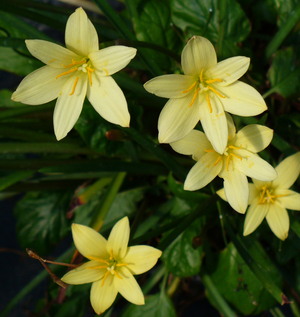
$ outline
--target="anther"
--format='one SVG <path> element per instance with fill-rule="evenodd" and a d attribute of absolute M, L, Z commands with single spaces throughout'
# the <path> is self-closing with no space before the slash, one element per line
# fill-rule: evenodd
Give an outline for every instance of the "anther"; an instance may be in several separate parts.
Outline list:
<path fill-rule="evenodd" d="M 130 265 L 127 263 L 119 263 L 115 265 L 118 267 L 123 266 L 125 266 Z"/>
<path fill-rule="evenodd" d="M 227 156 L 226 167 L 227 171 L 229 171 L 229 166 L 230 156 L 229 155 Z"/>
<path fill-rule="evenodd" d="M 107 268 L 107 266 L 95 266 L 91 267 L 86 267 L 86 269 L 96 269 Z"/>
<path fill-rule="evenodd" d="M 114 270 L 111 271 L 120 279 L 122 279 L 122 277 Z"/>
<path fill-rule="evenodd" d="M 57 76 L 56 75 L 56 79 L 60 77 L 68 74 L 73 72 L 77 70 L 77 68 L 73 68 L 75 69 L 72 69 Z"/>
<path fill-rule="evenodd" d="M 196 91 L 190 104 L 189 107 L 190 108 L 193 104 L 197 96 L 200 89 L 200 86 Z"/>
<path fill-rule="evenodd" d="M 90 84 L 91 87 L 92 85 L 92 83 L 91 72 L 95 72 L 93 71 L 95 70 L 89 67 L 86 67 L 87 69 L 88 76 Z"/>
<path fill-rule="evenodd" d="M 207 94 L 206 97 L 207 101 L 210 111 L 211 114 L 212 112 L 212 108 L 209 97 L 209 94 Z"/>
<path fill-rule="evenodd" d="M 181 93 L 186 93 L 192 90 L 195 86 L 197 82 L 198 81 L 195 81 L 190 88 L 186 89 L 188 90 L 181 91 Z"/>
<path fill-rule="evenodd" d="M 220 159 L 221 161 L 222 156 L 219 156 L 215 163 L 212 165 L 215 166 L 219 163 Z"/>
<path fill-rule="evenodd" d="M 236 155 L 232 153 L 230 153 L 230 155 L 241 160 L 242 162 L 242 157 Z"/>
<path fill-rule="evenodd" d="M 67 68 L 71 67 L 75 65 L 78 65 L 86 63 L 86 60 L 81 61 L 77 62 L 73 59 L 71 64 L 66 66 L 66 65 L 63 64 L 64 67 Z"/>
<path fill-rule="evenodd" d="M 264 200 L 264 195 L 267 189 L 267 186 L 263 186 L 265 187 L 262 187 L 263 191 L 260 197 L 260 199 L 258 203 L 258 204 L 262 204 Z"/>
<path fill-rule="evenodd" d="M 224 81 L 218 78 L 215 79 L 207 80 L 206 82 L 207 84 L 217 82 L 222 82 Z"/>
<path fill-rule="evenodd" d="M 101 259 L 97 257 L 91 256 L 87 256 L 85 257 L 91 260 L 95 260 L 99 262 L 105 263 L 105 264 L 109 265 L 109 262 L 105 260 Z"/>
<path fill-rule="evenodd" d="M 105 275 L 102 282 L 101 287 L 103 286 L 106 279 L 110 272 L 110 270 L 108 270 Z"/>
<path fill-rule="evenodd" d="M 104 68 L 102 68 L 105 72 L 107 77 L 108 75 L 109 77 L 109 75 L 108 71 Z"/>
<path fill-rule="evenodd" d="M 204 69 L 202 69 L 200 75 L 200 81 L 203 82 L 203 75 Z"/>
<path fill-rule="evenodd" d="M 214 89 L 213 87 L 209 86 L 207 86 L 207 88 L 214 92 L 216 94 L 220 97 L 223 98 L 227 98 L 221 94 Z"/>
<path fill-rule="evenodd" d="M 73 95 L 75 91 L 75 89 L 77 85 L 79 78 L 80 77 L 76 77 L 74 85 L 72 91 L 69 95 Z"/>

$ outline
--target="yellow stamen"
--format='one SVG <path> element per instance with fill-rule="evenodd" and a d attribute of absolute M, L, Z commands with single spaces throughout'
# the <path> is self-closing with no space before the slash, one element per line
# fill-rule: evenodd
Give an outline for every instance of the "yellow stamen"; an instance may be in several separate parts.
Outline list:
<path fill-rule="evenodd" d="M 120 279 L 122 279 L 122 277 L 114 270 L 111 271 Z"/>
<path fill-rule="evenodd" d="M 227 171 L 229 171 L 229 163 L 230 157 L 228 154 L 227 158 L 226 167 Z"/>
<path fill-rule="evenodd" d="M 110 254 L 110 258 L 108 259 L 113 260 L 113 250 L 111 248 Z"/>
<path fill-rule="evenodd" d="M 210 86 L 208 86 L 206 87 L 215 93 L 220 97 L 222 98 L 226 98 L 226 97 L 222 95 L 218 92 L 212 87 Z"/>
<path fill-rule="evenodd" d="M 108 71 L 104 68 L 103 67 L 104 72 L 105 70 L 106 76 L 110 76 L 109 75 Z"/>
<path fill-rule="evenodd" d="M 78 65 L 86 63 L 86 60 L 81 61 L 77 62 L 73 59 L 71 64 L 66 66 L 67 65 L 62 64 L 65 68 L 69 68 L 75 65 Z"/>
<path fill-rule="evenodd" d="M 96 269 L 107 268 L 107 266 L 95 266 L 91 267 L 86 267 L 86 269 Z"/>
<path fill-rule="evenodd" d="M 214 152 L 216 150 L 212 149 L 208 150 L 205 148 L 204 147 L 205 152 Z"/>
<path fill-rule="evenodd" d="M 238 147 L 231 145 L 229 146 L 228 147 L 228 148 L 235 149 L 241 149 L 242 145 L 241 145 Z"/>
<path fill-rule="evenodd" d="M 68 74 L 73 72 L 77 70 L 77 68 L 73 68 L 75 69 L 72 69 L 57 76 L 56 75 L 56 79 L 60 77 Z"/>
<path fill-rule="evenodd" d="M 209 96 L 207 93 L 206 97 L 210 111 L 211 114 L 212 112 L 212 107 L 210 101 Z"/>
<path fill-rule="evenodd" d="M 117 267 L 129 265 L 130 264 L 124 263 L 123 263 L 116 264 Z"/>
<path fill-rule="evenodd" d="M 92 85 L 92 83 L 91 72 L 95 72 L 93 71 L 95 70 L 89 67 L 86 67 L 87 71 L 90 84 L 91 87 Z"/>
<path fill-rule="evenodd" d="M 230 155 L 241 160 L 242 160 L 242 157 L 236 155 L 232 153 L 230 153 Z"/>
<path fill-rule="evenodd" d="M 181 93 L 186 93 L 192 90 L 195 86 L 197 82 L 198 81 L 195 81 L 190 88 L 186 89 L 188 90 L 181 91 Z"/>
<path fill-rule="evenodd" d="M 267 186 L 263 186 L 265 187 L 262 187 L 263 191 L 260 197 L 260 200 L 259 200 L 258 204 L 262 204 L 264 199 L 264 195 L 267 189 Z"/>
<path fill-rule="evenodd" d="M 106 279 L 110 272 L 111 271 L 107 271 L 103 279 L 103 281 L 101 285 L 101 288 L 103 286 Z"/>
<path fill-rule="evenodd" d="M 105 260 L 101 259 L 97 257 L 91 256 L 87 256 L 85 257 L 91 260 L 95 260 L 99 262 L 105 263 L 105 264 L 109 265 L 109 262 Z"/>
<path fill-rule="evenodd" d="M 272 196 L 269 191 L 270 190 L 266 190 L 267 196 L 272 203 L 274 203 L 273 198 L 276 198 L 276 196 Z"/>
<path fill-rule="evenodd" d="M 216 166 L 220 160 L 221 160 L 222 156 L 219 156 L 215 163 L 214 162 L 213 166 Z"/>
<path fill-rule="evenodd" d="M 224 81 L 218 78 L 215 79 L 209 80 L 208 80 L 205 82 L 209 84 L 210 83 L 218 82 L 222 82 Z"/>
<path fill-rule="evenodd" d="M 53 59 L 49 61 L 49 64 L 55 61 L 57 59 Z"/>
<path fill-rule="evenodd" d="M 73 95 L 75 91 L 75 89 L 79 79 L 79 77 L 76 77 L 74 85 L 72 91 L 69 95 Z"/>
<path fill-rule="evenodd" d="M 191 102 L 189 106 L 189 108 L 192 106 L 197 96 L 200 89 L 201 88 L 198 88 L 195 93 Z"/>
<path fill-rule="evenodd" d="M 203 82 L 203 75 L 204 69 L 202 69 L 200 75 L 200 81 Z"/>

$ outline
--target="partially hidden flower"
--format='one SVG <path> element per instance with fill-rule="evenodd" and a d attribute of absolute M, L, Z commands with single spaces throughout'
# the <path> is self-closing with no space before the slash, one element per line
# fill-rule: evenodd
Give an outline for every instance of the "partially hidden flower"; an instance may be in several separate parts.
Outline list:
<path fill-rule="evenodd" d="M 128 247 L 128 243 L 130 231 L 128 218 L 124 217 L 115 224 L 107 240 L 99 233 L 93 229 L 83 225 L 73 224 L 72 227 L 73 240 L 78 251 L 89 260 L 89 261 L 63 275 L 62 281 L 66 283 L 75 285 L 89 283 L 93 282 L 90 295 L 91 303 L 94 310 L 99 315 L 109 308 L 114 301 L 118 292 L 126 299 L 136 305 L 144 305 L 144 296 L 138 284 L 133 275 L 141 274 L 151 269 L 156 263 L 162 252 L 154 247 L 144 245 Z"/>
<path fill-rule="evenodd" d="M 200 120 L 206 135 L 216 152 L 223 153 L 227 145 L 228 133 L 227 128 L 226 117 L 224 111 L 241 116 L 251 116 L 260 114 L 267 109 L 265 102 L 261 95 L 252 87 L 238 80 L 247 71 L 250 62 L 249 58 L 240 56 L 229 58 L 218 63 L 216 53 L 214 48 L 210 41 L 200 36 L 193 36 L 189 41 L 183 50 L 181 58 L 183 71 L 184 75 L 176 74 L 159 76 L 147 82 L 144 86 L 147 91 L 161 97 L 170 98 L 161 112 L 159 117 L 158 126 L 159 134 L 158 138 L 160 143 L 169 143 L 177 141 L 186 136 L 196 125 Z"/>
<path fill-rule="evenodd" d="M 125 97 L 122 91 L 111 76 L 113 74 L 125 67 L 136 54 L 136 49 L 123 46 L 113 46 L 99 50 L 98 35 L 93 25 L 82 8 L 78 8 L 69 18 L 66 25 L 65 38 L 66 48 L 56 44 L 42 40 L 26 40 L 26 45 L 30 53 L 47 65 L 26 76 L 12 95 L 12 100 L 31 105 L 43 104 L 58 98 L 54 109 L 54 129 L 57 140 L 63 139 L 73 127 L 81 112 L 84 100 L 86 96 L 94 108 L 103 118 L 112 123 L 125 127 L 129 126 L 130 118 Z"/>
<path fill-rule="evenodd" d="M 268 163 L 259 157 L 256 153 L 268 146 L 272 139 L 273 135 L 273 131 L 267 127 L 255 124 L 247 126 L 242 129 L 237 133 L 232 119 L 230 115 L 226 114 L 227 118 L 229 135 L 225 150 L 222 154 L 216 152 L 204 133 L 193 129 L 186 137 L 179 141 L 170 144 L 173 149 L 179 153 L 193 156 L 193 159 L 197 161 L 188 174 L 184 184 L 184 189 L 189 191 L 200 189 L 212 181 L 217 175 L 224 179 L 224 189 L 227 200 L 234 210 L 240 213 L 245 213 L 248 204 L 249 194 L 249 190 L 247 176 L 266 181 L 276 180 L 277 174 L 274 168 Z"/>
<path fill-rule="evenodd" d="M 275 168 L 279 177 L 272 182 L 265 182 L 259 181 L 253 178 L 253 184 L 249 184 L 250 194 L 249 203 L 250 205 L 246 215 L 244 226 L 244 236 L 251 234 L 261 223 L 265 217 L 268 224 L 272 231 L 279 239 L 284 240 L 287 238 L 289 229 L 289 217 L 286 209 L 295 210 L 300 211 L 300 194 L 294 191 L 289 189 L 298 178 L 300 171 L 300 152 L 297 153 L 286 158 Z"/>

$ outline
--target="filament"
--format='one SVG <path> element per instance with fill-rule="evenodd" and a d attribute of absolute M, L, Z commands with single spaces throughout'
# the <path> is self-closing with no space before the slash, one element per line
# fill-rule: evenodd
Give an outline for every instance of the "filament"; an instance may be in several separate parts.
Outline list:
<path fill-rule="evenodd" d="M 215 93 L 220 97 L 222 98 L 226 98 L 226 97 L 222 95 L 218 92 L 212 87 L 210 86 L 208 86 L 206 87 Z"/>
<path fill-rule="evenodd" d="M 209 97 L 209 94 L 207 94 L 206 97 L 207 101 L 210 111 L 211 114 L 212 112 L 212 108 Z"/>
<path fill-rule="evenodd" d="M 73 95 L 75 91 L 79 78 L 80 77 L 76 77 L 74 85 L 72 91 L 69 95 Z"/>

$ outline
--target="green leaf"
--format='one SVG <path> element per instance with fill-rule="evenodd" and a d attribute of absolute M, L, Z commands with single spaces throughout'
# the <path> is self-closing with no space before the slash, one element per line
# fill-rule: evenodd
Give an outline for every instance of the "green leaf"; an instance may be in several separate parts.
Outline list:
<path fill-rule="evenodd" d="M 123 317 L 142 317 L 146 316 L 161 317 L 161 316 L 166 317 L 174 317 L 176 316 L 176 312 L 172 302 L 171 301 L 165 293 L 166 292 L 161 292 L 161 294 L 159 294 L 151 295 L 145 298 L 145 305 L 140 306 L 136 306 L 132 305 L 131 306 L 122 316 Z"/>
<path fill-rule="evenodd" d="M 25 106 L 21 103 L 12 101 L 11 99 L 12 91 L 11 91 L 7 89 L 4 89 L 0 91 L 0 107 L 6 107 L 11 108 L 18 107 L 22 107 Z"/>
<path fill-rule="evenodd" d="M 32 171 L 19 171 L 12 173 L 7 176 L 0 179 L 0 191 L 1 191 L 10 186 L 22 180 L 26 179 L 31 176 L 34 172 Z"/>
<path fill-rule="evenodd" d="M 243 41 L 248 35 L 250 31 L 250 23 L 240 5 L 234 0 L 226 0 L 222 1 L 214 0 L 191 0 L 187 1 L 183 0 L 172 0 L 171 3 L 172 15 L 172 19 L 175 25 L 183 31 L 187 33 L 188 39 L 194 35 L 200 35 L 208 38 L 217 48 L 218 55 L 222 59 L 233 55 L 237 55 L 239 51 L 238 43 Z"/>
<path fill-rule="evenodd" d="M 186 277 L 195 275 L 199 273 L 202 260 L 202 246 L 193 246 L 193 239 L 197 237 L 201 232 L 201 221 L 197 220 L 190 225 L 180 236 L 178 236 L 164 252 L 162 258 L 168 271 L 176 276 L 182 277 Z"/>
<path fill-rule="evenodd" d="M 277 24 L 279 27 L 285 24 L 288 20 L 292 12 L 296 9 L 297 5 L 299 2 L 299 0 L 275 0 L 274 3 L 276 7 L 278 15 L 277 22 Z"/>
<path fill-rule="evenodd" d="M 300 85 L 299 79 L 300 73 L 300 68 L 299 64 L 298 59 L 292 47 L 288 47 L 287 49 L 283 50 L 278 50 L 275 55 L 270 69 L 268 73 L 268 77 L 270 81 L 272 88 L 268 91 L 267 95 L 276 92 L 280 94 L 285 98 L 295 93 L 299 93 Z"/>
<path fill-rule="evenodd" d="M 23 197 L 15 206 L 14 213 L 17 220 L 17 238 L 22 248 L 32 248 L 41 256 L 49 253 L 58 242 L 70 232 L 70 222 L 66 217 L 66 212 L 70 203 L 73 193 L 74 192 L 30 192 Z"/>

